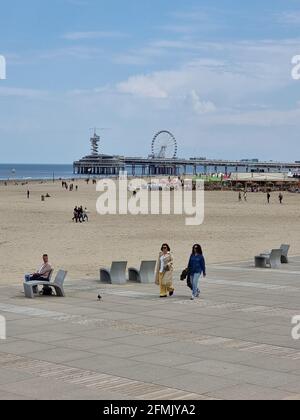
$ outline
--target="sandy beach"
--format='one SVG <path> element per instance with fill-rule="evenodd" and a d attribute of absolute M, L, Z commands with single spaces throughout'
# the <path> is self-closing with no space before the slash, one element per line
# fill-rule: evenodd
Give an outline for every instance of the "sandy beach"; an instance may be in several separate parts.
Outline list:
<path fill-rule="evenodd" d="M 273 193 L 271 206 L 267 206 L 265 194 L 258 193 L 248 193 L 248 203 L 238 203 L 238 196 L 236 192 L 205 192 L 205 221 L 203 225 L 196 227 L 185 226 L 185 216 L 99 216 L 96 211 L 96 201 L 99 195 L 95 187 L 81 180 L 77 182 L 80 190 L 71 192 L 62 189 L 59 181 L 40 184 L 36 182 L 28 185 L 0 185 L 0 267 L 2 284 L 15 284 L 22 281 L 24 273 L 34 271 L 37 267 L 44 252 L 49 253 L 50 261 L 55 269 L 63 268 L 69 271 L 68 279 L 98 279 L 100 266 L 110 266 L 112 260 L 127 260 L 130 266 L 139 266 L 140 259 L 155 259 L 162 242 L 170 242 L 175 258 L 175 269 L 180 270 L 184 268 L 193 243 L 198 242 L 203 246 L 208 265 L 230 261 L 250 260 L 258 253 L 270 248 L 278 247 L 282 242 L 291 244 L 291 255 L 300 255 L 300 239 L 297 225 L 300 215 L 300 195 L 285 193 L 283 206 L 279 206 L 277 193 Z M 74 205 L 81 205 L 89 209 L 90 223 L 76 224 L 71 221 Z M 45 202 L 41 202 L 41 195 L 49 193 L 50 197 Z M 25 196 L 28 188 L 30 192 L 30 200 Z"/>

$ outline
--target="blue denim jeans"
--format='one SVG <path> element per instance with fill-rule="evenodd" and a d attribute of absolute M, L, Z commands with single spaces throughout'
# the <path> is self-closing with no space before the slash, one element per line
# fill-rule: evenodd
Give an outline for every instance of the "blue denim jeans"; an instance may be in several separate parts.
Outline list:
<path fill-rule="evenodd" d="M 198 295 L 199 281 L 202 273 L 196 273 L 191 276 L 192 288 L 192 293 L 195 298 Z"/>
<path fill-rule="evenodd" d="M 26 274 L 25 277 L 25 282 L 38 281 L 47 281 L 47 279 L 45 279 L 45 278 L 38 275 L 33 276 L 32 274 Z"/>

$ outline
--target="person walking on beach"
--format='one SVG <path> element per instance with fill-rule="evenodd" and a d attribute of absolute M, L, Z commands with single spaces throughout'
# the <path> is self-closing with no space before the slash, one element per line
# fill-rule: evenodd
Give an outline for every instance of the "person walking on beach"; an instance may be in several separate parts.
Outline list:
<path fill-rule="evenodd" d="M 271 195 L 269 191 L 267 194 L 267 201 L 269 205 L 270 203 Z"/>
<path fill-rule="evenodd" d="M 78 210 L 77 206 L 76 206 L 73 211 L 73 217 L 72 221 L 78 223 Z"/>
<path fill-rule="evenodd" d="M 83 211 L 83 221 L 89 222 L 88 211 L 86 207 L 85 208 Z"/>
<path fill-rule="evenodd" d="M 190 279 L 192 286 L 192 295 L 191 300 L 194 300 L 200 296 L 199 283 L 200 277 L 203 272 L 203 277 L 206 277 L 206 266 L 205 259 L 203 255 L 202 247 L 198 244 L 194 244 L 188 266 L 188 271 Z"/>
<path fill-rule="evenodd" d="M 283 200 L 283 195 L 280 191 L 279 197 L 279 201 L 282 206 Z"/>
<path fill-rule="evenodd" d="M 162 244 L 161 251 L 158 258 L 155 279 L 155 283 L 160 286 L 160 298 L 167 298 L 168 293 L 170 297 L 174 295 L 173 278 L 173 273 L 174 269 L 173 265 L 174 261 L 173 256 L 171 252 L 170 246 L 167 244 Z"/>
<path fill-rule="evenodd" d="M 27 199 L 31 198 L 30 197 L 30 192 L 31 191 L 27 190 Z"/>
<path fill-rule="evenodd" d="M 242 202 L 242 195 L 240 191 L 239 194 L 238 198 L 239 202 Z"/>
<path fill-rule="evenodd" d="M 247 202 L 247 192 L 245 189 L 244 194 L 244 201 Z"/>

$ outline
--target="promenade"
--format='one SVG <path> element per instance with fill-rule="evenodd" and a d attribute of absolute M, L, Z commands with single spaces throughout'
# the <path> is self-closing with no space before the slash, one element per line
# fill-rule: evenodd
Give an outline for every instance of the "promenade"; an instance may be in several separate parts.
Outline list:
<path fill-rule="evenodd" d="M 159 300 L 157 286 L 130 284 L 120 287 L 101 285 L 97 279 L 92 280 L 67 282 L 66 289 L 67 298 L 41 297 L 31 300 L 25 299 L 22 293 L 22 283 L 0 287 L 0 314 L 7 319 L 7 340 L 0 340 L 0 399 L 108 399 L 112 400 L 141 399 L 183 400 L 190 399 L 300 399 L 300 341 L 292 338 L 292 318 L 300 313 L 300 257 L 293 257 L 290 264 L 283 266 L 279 271 L 254 269 L 251 262 L 218 264 L 208 267 L 208 278 L 202 282 L 202 297 L 191 303 L 189 291 L 183 282 L 176 281 L 176 296 L 167 300 Z M 96 299 L 99 291 L 104 299 L 100 302 Z"/>

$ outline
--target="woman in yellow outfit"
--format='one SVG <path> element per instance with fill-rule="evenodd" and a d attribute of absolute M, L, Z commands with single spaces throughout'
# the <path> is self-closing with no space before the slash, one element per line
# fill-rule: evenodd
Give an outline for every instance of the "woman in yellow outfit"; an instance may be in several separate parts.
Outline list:
<path fill-rule="evenodd" d="M 168 295 L 172 297 L 174 293 L 173 280 L 173 256 L 170 248 L 168 244 L 163 244 L 161 248 L 161 252 L 160 252 L 157 264 L 156 273 L 155 283 L 160 286 L 160 297 L 165 299 Z"/>

